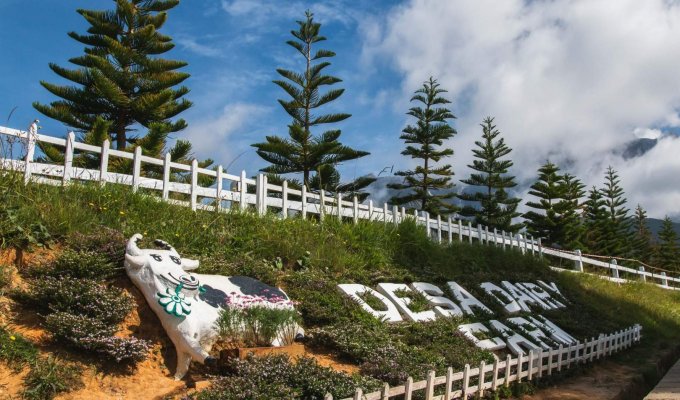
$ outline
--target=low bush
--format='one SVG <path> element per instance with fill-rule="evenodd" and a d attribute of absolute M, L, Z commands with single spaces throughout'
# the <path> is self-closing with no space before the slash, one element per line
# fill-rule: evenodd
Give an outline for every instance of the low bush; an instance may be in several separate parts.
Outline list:
<path fill-rule="evenodd" d="M 75 232 L 68 236 L 67 241 L 70 248 L 76 251 L 94 253 L 104 257 L 116 266 L 121 266 L 124 260 L 125 249 L 127 240 L 121 231 L 101 226 L 89 233 Z"/>
<path fill-rule="evenodd" d="M 11 282 L 11 271 L 10 267 L 4 265 L 0 265 L 0 296 L 4 295 Z"/>
<path fill-rule="evenodd" d="M 100 280 L 109 278 L 122 273 L 123 270 L 111 261 L 107 255 L 88 250 L 82 251 L 67 250 L 60 254 L 58 258 L 45 266 L 34 267 L 29 272 L 31 276 L 38 277 L 48 276 L 55 277 L 68 277 Z"/>
<path fill-rule="evenodd" d="M 117 288 L 110 287 L 89 279 L 78 279 L 70 277 L 46 277 L 34 281 L 29 291 L 19 294 L 18 299 L 27 303 L 42 312 L 48 313 L 55 312 L 65 312 L 76 315 L 84 315 L 98 320 L 108 325 L 116 325 L 122 321 L 134 306 L 134 301 L 130 295 Z"/>
<path fill-rule="evenodd" d="M 23 393 L 24 398 L 30 400 L 49 400 L 61 393 L 69 392 L 82 386 L 81 375 L 80 369 L 72 365 L 66 364 L 55 358 L 49 357 L 34 363 L 24 382 L 26 388 Z"/>
<path fill-rule="evenodd" d="M 37 348 L 31 343 L 19 334 L 10 332 L 4 328 L 0 327 L 0 359 L 6 362 L 6 364 L 16 371 L 32 363 L 37 358 L 38 352 Z"/>
<path fill-rule="evenodd" d="M 350 397 L 358 386 L 368 391 L 377 389 L 382 383 L 370 378 L 349 375 L 334 371 L 330 368 L 319 366 L 313 358 L 299 358 L 294 364 L 286 355 L 275 355 L 260 358 L 250 357 L 245 360 L 231 360 L 226 368 L 226 376 L 216 379 L 210 387 L 198 394 L 197 400 L 235 400 L 250 399 L 254 400 L 287 399 L 322 399 L 326 393 L 330 393 L 336 398 Z"/>
<path fill-rule="evenodd" d="M 263 346 L 271 346 L 273 341 L 278 338 L 283 345 L 293 344 L 298 324 L 301 322 L 299 314 L 293 307 L 293 302 L 276 295 L 269 297 L 233 294 L 227 297 L 228 308 L 221 310 L 216 325 L 221 338 L 235 341 L 237 345 L 243 344 L 248 347 Z"/>

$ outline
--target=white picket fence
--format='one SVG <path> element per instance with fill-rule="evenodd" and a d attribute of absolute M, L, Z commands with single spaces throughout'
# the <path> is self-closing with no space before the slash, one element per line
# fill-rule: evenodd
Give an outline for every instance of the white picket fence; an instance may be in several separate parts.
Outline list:
<path fill-rule="evenodd" d="M 461 398 L 466 399 L 472 395 L 477 395 L 481 398 L 487 390 L 494 391 L 513 382 L 527 381 L 557 372 L 574 365 L 593 361 L 630 347 L 641 340 L 641 325 L 635 325 L 627 329 L 575 344 L 565 347 L 561 346 L 556 349 L 542 350 L 513 358 L 509 354 L 505 360 L 496 359 L 491 365 L 483 363 L 472 369 L 470 365 L 465 365 L 464 370 L 456 373 L 449 367 L 445 376 L 435 376 L 435 371 L 429 371 L 425 380 L 415 382 L 409 377 L 403 386 L 393 387 L 386 384 L 382 390 L 364 394 L 361 388 L 356 389 L 355 396 L 343 400 L 386 400 L 402 396 L 406 400 L 410 400 L 415 393 L 423 393 L 426 400 L 449 400 Z M 324 400 L 333 400 L 333 395 L 327 394 Z"/>
<path fill-rule="evenodd" d="M 219 211 L 234 208 L 241 210 L 251 209 L 262 215 L 268 212 L 276 212 L 282 219 L 296 214 L 306 219 L 308 215 L 317 215 L 319 219 L 334 218 L 353 221 L 370 220 L 397 225 L 408 218 L 425 227 L 428 235 L 439 242 L 467 241 L 507 248 L 515 248 L 527 253 L 552 256 L 574 262 L 576 271 L 583 272 L 584 264 L 610 270 L 611 280 L 625 282 L 618 274 L 634 275 L 638 279 L 655 283 L 662 288 L 680 290 L 680 277 L 669 276 L 664 272 L 658 273 L 616 265 L 616 260 L 606 262 L 582 256 L 579 251 L 573 252 L 542 247 L 541 240 L 525 235 L 499 231 L 480 225 L 473 226 L 471 222 L 449 217 L 445 220 L 440 217 L 433 218 L 426 212 L 417 210 L 408 216 L 404 207 L 391 206 L 386 203 L 378 208 L 370 199 L 367 204 L 360 204 L 356 196 L 350 201 L 343 199 L 339 192 L 333 198 L 323 192 L 315 193 L 308 191 L 304 186 L 301 191 L 290 188 L 285 180 L 281 186 L 269 184 L 265 175 L 259 174 L 256 179 L 248 178 L 243 170 L 238 176 L 227 173 L 220 164 L 215 170 L 199 168 L 196 159 L 189 165 L 172 162 L 168 152 L 162 160 L 142 155 L 140 147 L 133 153 L 111 149 L 108 139 L 99 147 L 75 141 L 74 132 L 69 133 L 65 139 L 39 134 L 35 121 L 26 132 L 19 130 L 0 126 L 0 133 L 15 141 L 19 139 L 25 148 L 24 155 L 19 160 L 10 154 L 0 159 L 0 168 L 23 172 L 25 182 L 35 182 L 56 185 L 68 184 L 72 181 L 96 181 L 102 184 L 113 183 L 131 186 L 132 190 L 146 189 L 159 192 L 161 200 L 190 207 L 194 210 L 204 210 Z M 38 141 L 64 148 L 64 165 L 58 165 L 35 162 L 35 148 Z M 100 159 L 99 169 L 80 168 L 73 165 L 74 155 L 82 152 L 97 154 Z M 132 175 L 108 171 L 109 162 L 117 158 L 132 161 Z M 162 178 L 143 176 L 143 165 L 151 165 L 162 168 Z M 174 171 L 190 175 L 189 183 L 171 181 Z M 216 183 L 208 187 L 199 185 L 201 176 L 206 176 Z M 171 193 L 177 193 L 188 197 L 190 201 L 181 201 L 171 198 Z"/>

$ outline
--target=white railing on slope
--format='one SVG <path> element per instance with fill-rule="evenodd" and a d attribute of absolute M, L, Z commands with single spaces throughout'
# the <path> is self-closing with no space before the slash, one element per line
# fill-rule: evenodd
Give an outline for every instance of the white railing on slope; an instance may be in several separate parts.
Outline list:
<path fill-rule="evenodd" d="M 504 248 L 517 248 L 526 253 L 552 256 L 575 261 L 576 270 L 582 271 L 585 264 L 609 269 L 616 280 L 620 272 L 637 275 L 640 279 L 653 282 L 664 288 L 680 289 L 680 277 L 666 276 L 666 272 L 656 273 L 616 265 L 615 260 L 609 263 L 581 256 L 579 251 L 572 252 L 542 247 L 540 238 L 536 240 L 530 236 L 499 231 L 480 225 L 473 226 L 469 220 L 432 218 L 427 212 L 417 210 L 411 215 L 407 215 L 404 207 L 391 206 L 386 203 L 377 208 L 370 199 L 367 204 L 360 204 L 355 196 L 351 201 L 344 200 L 339 193 L 334 197 L 327 196 L 324 192 L 312 193 L 304 187 L 300 190 L 291 189 L 285 180 L 282 186 L 268 184 L 266 175 L 259 174 L 256 179 L 247 178 L 244 170 L 239 176 L 228 174 L 221 165 L 214 170 L 199 168 L 196 159 L 190 165 L 172 162 L 168 152 L 162 160 L 142 155 L 140 147 L 133 153 L 111 149 L 108 139 L 100 146 L 94 146 L 76 141 L 74 133 L 70 133 L 63 139 L 37 133 L 37 126 L 34 122 L 27 132 L 0 126 L 0 133 L 22 141 L 26 147 L 25 156 L 20 160 L 10 157 L 0 159 L 0 168 L 24 172 L 24 182 L 36 182 L 56 185 L 67 184 L 73 180 L 96 181 L 102 184 L 115 183 L 131 186 L 133 191 L 143 188 L 160 192 L 162 200 L 198 209 L 218 211 L 236 206 L 241 210 L 253 208 L 260 214 L 266 214 L 270 208 L 275 209 L 283 219 L 296 212 L 304 218 L 313 213 L 321 219 L 328 216 L 341 219 L 381 221 L 385 223 L 398 224 L 406 219 L 414 219 L 419 224 L 425 226 L 428 236 L 439 242 L 465 241 L 498 246 Z M 36 162 L 34 156 L 37 141 L 64 148 L 64 165 L 58 165 Z M 87 169 L 73 166 L 74 155 L 78 152 L 87 152 L 100 155 L 100 169 Z M 107 169 L 112 158 L 131 160 L 133 167 L 132 174 L 115 173 Z M 142 175 L 144 163 L 163 168 L 162 178 L 147 177 Z M 173 170 L 190 174 L 190 183 L 171 181 Z M 206 176 L 216 181 L 212 188 L 199 186 L 200 176 Z M 180 201 L 170 198 L 171 192 L 189 196 L 189 201 Z M 249 193 L 249 188 L 254 188 L 254 193 Z"/>
<path fill-rule="evenodd" d="M 437 377 L 434 371 L 429 371 L 425 380 L 415 382 L 409 377 L 403 386 L 390 387 L 386 383 L 382 390 L 366 394 L 360 389 L 356 389 L 355 396 L 343 400 L 386 400 L 402 396 L 408 400 L 416 393 L 424 393 L 425 400 L 450 400 L 460 398 L 466 399 L 475 393 L 481 398 L 487 390 L 495 391 L 502 386 L 508 386 L 511 382 L 527 381 L 557 372 L 574 364 L 589 362 L 630 347 L 641 339 L 641 325 L 636 325 L 622 331 L 581 342 L 565 347 L 561 346 L 556 349 L 532 351 L 527 355 L 519 355 L 516 359 L 509 355 L 502 361 L 497 359 L 491 364 L 481 363 L 478 367 L 472 368 L 466 364 L 463 371 L 454 373 L 450 367 L 445 375 Z M 324 400 L 332 400 L 334 396 L 327 394 Z M 434 394 L 443 391 L 441 395 Z"/>

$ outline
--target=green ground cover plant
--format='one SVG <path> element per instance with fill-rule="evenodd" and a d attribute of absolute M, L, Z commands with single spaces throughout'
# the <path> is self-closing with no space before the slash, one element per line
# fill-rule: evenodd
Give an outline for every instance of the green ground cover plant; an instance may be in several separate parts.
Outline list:
<path fill-rule="evenodd" d="M 658 354 L 677 346 L 680 329 L 680 295 L 647 284 L 619 285 L 581 274 L 560 274 L 549 269 L 547 260 L 498 247 L 456 242 L 442 246 L 429 239 L 422 228 L 407 221 L 396 227 L 375 222 L 341 223 L 332 217 L 320 222 L 290 218 L 282 221 L 274 215 L 258 216 L 248 212 L 193 212 L 189 209 L 159 202 L 158 198 L 142 192 L 133 195 L 128 187 L 75 184 L 62 188 L 43 185 L 27 185 L 0 177 L 0 190 L 8 190 L 6 206 L 13 207 L 21 223 L 38 221 L 45 226 L 53 240 L 78 246 L 75 251 L 105 254 L 118 268 L 126 237 L 141 232 L 147 240 L 163 239 L 171 243 L 183 256 L 200 258 L 202 267 L 196 272 L 229 275 L 246 275 L 283 288 L 298 304 L 309 345 L 333 351 L 345 360 L 359 365 L 363 375 L 400 385 L 408 374 L 420 380 L 430 368 L 442 374 L 449 365 L 460 370 L 465 363 L 478 364 L 481 360 L 492 361 L 492 355 L 475 347 L 455 331 L 457 325 L 473 321 L 467 318 L 418 323 L 383 324 L 336 290 L 339 283 L 359 283 L 375 288 L 379 282 L 405 283 L 423 281 L 438 285 L 450 297 L 445 282 L 456 281 L 491 309 L 494 315 L 503 316 L 502 307 L 486 295 L 477 285 L 486 281 L 532 282 L 539 279 L 556 283 L 567 300 L 567 309 L 540 313 L 580 340 L 625 328 L 635 323 L 642 323 L 644 339 L 641 344 L 615 357 L 619 360 L 641 370 L 653 366 Z M 59 280 L 73 277 L 47 277 L 45 286 L 56 285 Z M 487 321 L 491 316 L 479 315 L 478 320 Z M 84 239 L 98 235 L 98 239 Z"/>

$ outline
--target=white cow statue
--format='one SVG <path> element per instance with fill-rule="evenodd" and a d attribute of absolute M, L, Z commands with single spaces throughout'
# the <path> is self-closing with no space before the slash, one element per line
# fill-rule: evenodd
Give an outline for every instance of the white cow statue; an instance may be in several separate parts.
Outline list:
<path fill-rule="evenodd" d="M 251 278 L 239 276 L 230 277 L 217 275 L 192 274 L 187 272 L 196 269 L 199 265 L 199 261 L 181 257 L 173 247 L 164 241 L 156 240 L 155 244 L 163 249 L 140 249 L 136 243 L 142 239 L 142 235 L 134 234 L 127 243 L 125 258 L 125 268 L 128 276 L 143 294 L 150 306 L 158 316 L 165 330 L 175 346 L 177 354 L 177 367 L 174 379 L 182 379 L 186 373 L 192 360 L 204 363 L 211 363 L 216 360 L 208 353 L 219 337 L 215 324 L 221 309 L 228 307 L 229 300 L 240 295 L 254 295 L 268 298 L 289 299 L 283 291 Z M 276 339 L 272 345 L 280 345 Z M 298 332 L 302 333 L 301 327 Z"/>

